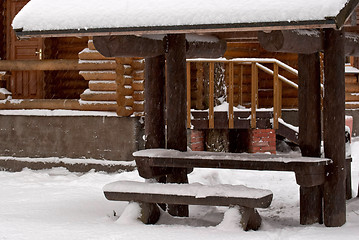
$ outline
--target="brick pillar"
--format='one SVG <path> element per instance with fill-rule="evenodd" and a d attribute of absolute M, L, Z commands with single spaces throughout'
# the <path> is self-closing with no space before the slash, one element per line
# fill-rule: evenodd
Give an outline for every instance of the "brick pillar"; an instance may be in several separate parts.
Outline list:
<path fill-rule="evenodd" d="M 249 130 L 249 152 L 252 153 L 261 153 L 270 152 L 271 154 L 275 154 L 276 152 L 276 137 L 275 130 L 273 129 L 253 129 Z"/>
<path fill-rule="evenodd" d="M 190 145 L 191 150 L 194 151 L 204 151 L 204 144 L 205 136 L 204 131 L 198 130 L 191 130 Z"/>

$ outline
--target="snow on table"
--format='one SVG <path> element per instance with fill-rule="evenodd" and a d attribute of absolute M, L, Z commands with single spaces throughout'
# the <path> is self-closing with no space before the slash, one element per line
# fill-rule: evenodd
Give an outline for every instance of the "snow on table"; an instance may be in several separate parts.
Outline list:
<path fill-rule="evenodd" d="M 176 26 L 212 24 L 229 24 L 275 22 L 310 21 L 324 21 L 331 17 L 335 17 L 344 7 L 348 0 L 318 0 L 314 1 L 300 0 L 258 0 L 254 1 L 248 0 L 229 0 L 223 1 L 219 4 L 217 0 L 137 0 L 108 0 L 104 1 L 92 0 L 31 0 L 20 12 L 15 18 L 12 25 L 14 29 L 21 29 L 24 31 L 30 31 L 84 29 L 117 28 L 161 26 Z"/>

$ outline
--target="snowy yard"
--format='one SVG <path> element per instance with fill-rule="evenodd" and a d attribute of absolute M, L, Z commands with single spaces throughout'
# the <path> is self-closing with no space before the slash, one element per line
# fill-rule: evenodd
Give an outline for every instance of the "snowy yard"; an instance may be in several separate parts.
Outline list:
<path fill-rule="evenodd" d="M 347 222 L 342 228 L 327 228 L 322 225 L 300 226 L 299 221 L 299 188 L 295 181 L 294 173 L 227 170 L 196 169 L 190 176 L 190 182 L 199 182 L 205 184 L 223 183 L 236 184 L 244 184 L 248 186 L 268 189 L 272 190 L 274 197 L 272 204 L 269 209 L 259 209 L 263 221 L 261 230 L 245 232 L 235 225 L 230 217 L 223 221 L 223 215 L 227 208 L 207 207 L 195 206 L 190 208 L 191 212 L 191 217 L 187 219 L 174 218 L 164 214 L 157 225 L 145 225 L 131 218 L 132 209 L 128 208 L 128 214 L 118 219 L 128 203 L 124 202 L 111 202 L 105 199 L 101 188 L 106 184 L 118 180 L 134 180 L 143 181 L 136 171 L 117 174 L 110 174 L 90 172 L 85 174 L 71 173 L 64 169 L 57 169 L 37 171 L 25 170 L 18 173 L 0 172 L 0 240 L 11 239 L 67 239 L 142 239 L 197 239 L 273 239 L 358 239 L 359 233 L 359 198 L 355 198 L 347 202 Z M 359 137 L 352 144 L 353 163 L 352 168 L 352 174 L 353 196 L 357 195 L 359 167 Z"/>

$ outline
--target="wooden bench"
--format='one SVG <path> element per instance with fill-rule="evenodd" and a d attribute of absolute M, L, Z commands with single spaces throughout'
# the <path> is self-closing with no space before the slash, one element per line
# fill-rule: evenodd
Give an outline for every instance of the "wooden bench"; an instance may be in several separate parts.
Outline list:
<path fill-rule="evenodd" d="M 160 216 L 160 211 L 156 203 L 192 205 L 201 205 L 224 206 L 236 207 L 241 215 L 241 222 L 239 223 L 244 230 L 252 229 L 257 230 L 261 224 L 261 219 L 255 208 L 266 208 L 270 206 L 273 196 L 272 192 L 268 190 L 250 188 L 240 185 L 223 185 L 207 186 L 199 184 L 170 184 L 150 183 L 127 181 L 120 181 L 108 184 L 103 188 L 105 196 L 108 200 L 119 201 L 130 201 L 139 202 L 141 206 L 142 216 L 140 217 L 143 222 L 153 224 L 157 222 Z"/>
<path fill-rule="evenodd" d="M 143 178 L 153 178 L 172 173 L 173 168 L 185 169 L 200 168 L 220 168 L 233 169 L 256 170 L 289 171 L 295 172 L 297 184 L 303 187 L 311 187 L 321 185 L 325 182 L 325 167 L 332 162 L 330 159 L 322 158 L 315 158 L 278 154 L 274 155 L 268 154 L 231 153 L 194 151 L 182 152 L 174 150 L 164 149 L 147 149 L 133 153 L 139 173 Z"/>

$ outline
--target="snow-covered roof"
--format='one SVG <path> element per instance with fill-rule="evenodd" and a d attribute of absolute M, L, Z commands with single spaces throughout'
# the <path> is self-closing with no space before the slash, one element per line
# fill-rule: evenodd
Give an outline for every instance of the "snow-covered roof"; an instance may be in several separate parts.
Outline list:
<path fill-rule="evenodd" d="M 21 35 L 46 35 L 55 34 L 70 35 L 75 33 L 104 35 L 111 34 L 165 33 L 203 31 L 230 31 L 262 29 L 279 27 L 294 28 L 341 27 L 346 19 L 357 5 L 359 0 L 317 0 L 313 1 L 303 0 L 226 0 L 222 1 L 214 0 L 105 0 L 31 0 L 20 12 L 13 21 L 13 28 Z"/>

